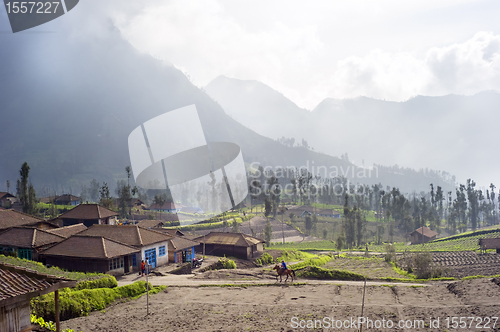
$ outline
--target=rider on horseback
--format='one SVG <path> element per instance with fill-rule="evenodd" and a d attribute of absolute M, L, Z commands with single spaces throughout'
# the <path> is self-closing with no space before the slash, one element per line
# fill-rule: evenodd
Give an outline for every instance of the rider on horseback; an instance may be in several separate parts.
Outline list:
<path fill-rule="evenodd" d="M 282 273 L 287 270 L 287 268 L 286 264 L 284 260 L 283 259 L 281 263 Z"/>

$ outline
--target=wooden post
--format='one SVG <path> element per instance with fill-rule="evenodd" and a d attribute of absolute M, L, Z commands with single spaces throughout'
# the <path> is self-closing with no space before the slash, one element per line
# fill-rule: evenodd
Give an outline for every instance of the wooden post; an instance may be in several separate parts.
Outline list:
<path fill-rule="evenodd" d="M 60 332 L 60 325 L 59 308 L 59 294 L 58 290 L 55 290 L 55 312 L 56 328 L 56 332 Z"/>
<path fill-rule="evenodd" d="M 364 306 L 365 296 L 366 280 L 366 275 L 365 277 L 363 291 L 362 308 L 361 313 L 361 317 L 365 317 L 363 316 L 364 312 Z M 362 332 L 362 324 L 360 327 L 360 332 Z"/>

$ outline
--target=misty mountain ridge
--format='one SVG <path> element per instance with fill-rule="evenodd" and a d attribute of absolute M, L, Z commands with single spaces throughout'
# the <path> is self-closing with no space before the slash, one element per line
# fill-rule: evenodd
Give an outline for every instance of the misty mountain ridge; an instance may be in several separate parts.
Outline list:
<path fill-rule="evenodd" d="M 319 103 L 311 112 L 305 111 L 294 104 L 285 102 L 286 97 L 276 92 L 272 93 L 270 87 L 260 82 L 217 77 L 204 88 L 224 109 L 228 114 L 246 126 L 264 136 L 274 139 L 293 138 L 300 143 L 303 138 L 317 151 L 339 156 L 348 153 L 349 157 L 359 165 L 401 165 L 416 169 L 436 169 L 457 175 L 460 182 L 472 177 L 485 186 L 497 179 L 495 164 L 500 161 L 490 148 L 495 139 L 495 125 L 500 122 L 500 93 L 492 91 L 485 91 L 472 96 L 449 95 L 436 97 L 418 96 L 403 102 L 387 101 L 364 97 L 343 100 L 328 98 Z M 290 105 L 281 108 L 275 105 Z"/>
<path fill-rule="evenodd" d="M 234 142 L 240 146 L 246 163 L 258 162 L 264 166 L 300 167 L 313 162 L 327 168 L 336 167 L 346 172 L 354 166 L 350 161 L 300 147 L 287 147 L 272 139 L 260 135 L 228 116 L 225 110 L 208 95 L 193 85 L 182 72 L 134 49 L 116 30 L 111 27 L 97 38 L 81 36 L 75 39 L 64 33 L 42 35 L 27 34 L 19 38 L 5 34 L 0 54 L 2 79 L 0 83 L 0 131 L 4 135 L 0 149 L 0 186 L 5 188 L 5 181 L 10 180 L 13 192 L 21 164 L 26 161 L 31 168 L 30 179 L 36 188 L 46 187 L 59 193 L 68 192 L 79 194 L 83 185 L 88 185 L 92 179 L 109 184 L 112 193 L 117 180 L 126 179 L 125 166 L 130 164 L 127 141 L 129 133 L 142 123 L 166 112 L 192 104 L 196 105 L 208 142 Z M 400 187 L 403 191 L 426 190 L 430 182 L 445 187 L 452 187 L 438 174 L 403 173 L 381 168 L 377 177 L 350 180 L 370 184 L 381 183 L 385 185 Z M 281 100 L 274 108 L 294 109 L 294 119 L 303 119 L 304 124 L 311 113 L 286 100 Z M 280 128 L 289 121 L 266 121 L 273 128 Z M 270 91 L 269 98 L 276 98 L 276 93 Z M 257 84 L 254 90 L 259 90 L 262 86 Z M 24 62 L 19 66 L 19 59 Z"/>

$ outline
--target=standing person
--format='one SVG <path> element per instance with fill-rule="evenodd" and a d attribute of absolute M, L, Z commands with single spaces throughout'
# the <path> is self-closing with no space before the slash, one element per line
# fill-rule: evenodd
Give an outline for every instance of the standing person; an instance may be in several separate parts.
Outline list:
<path fill-rule="evenodd" d="M 145 274 L 145 263 L 143 259 L 141 262 L 141 276 L 144 276 Z"/>

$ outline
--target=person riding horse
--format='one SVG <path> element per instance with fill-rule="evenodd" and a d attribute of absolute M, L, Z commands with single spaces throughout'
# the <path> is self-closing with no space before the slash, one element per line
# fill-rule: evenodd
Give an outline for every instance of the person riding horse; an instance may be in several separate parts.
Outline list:
<path fill-rule="evenodd" d="M 281 265 L 281 270 L 282 268 L 281 274 L 283 274 L 283 272 L 287 270 L 287 268 L 286 264 L 284 260 L 282 260 Z"/>

